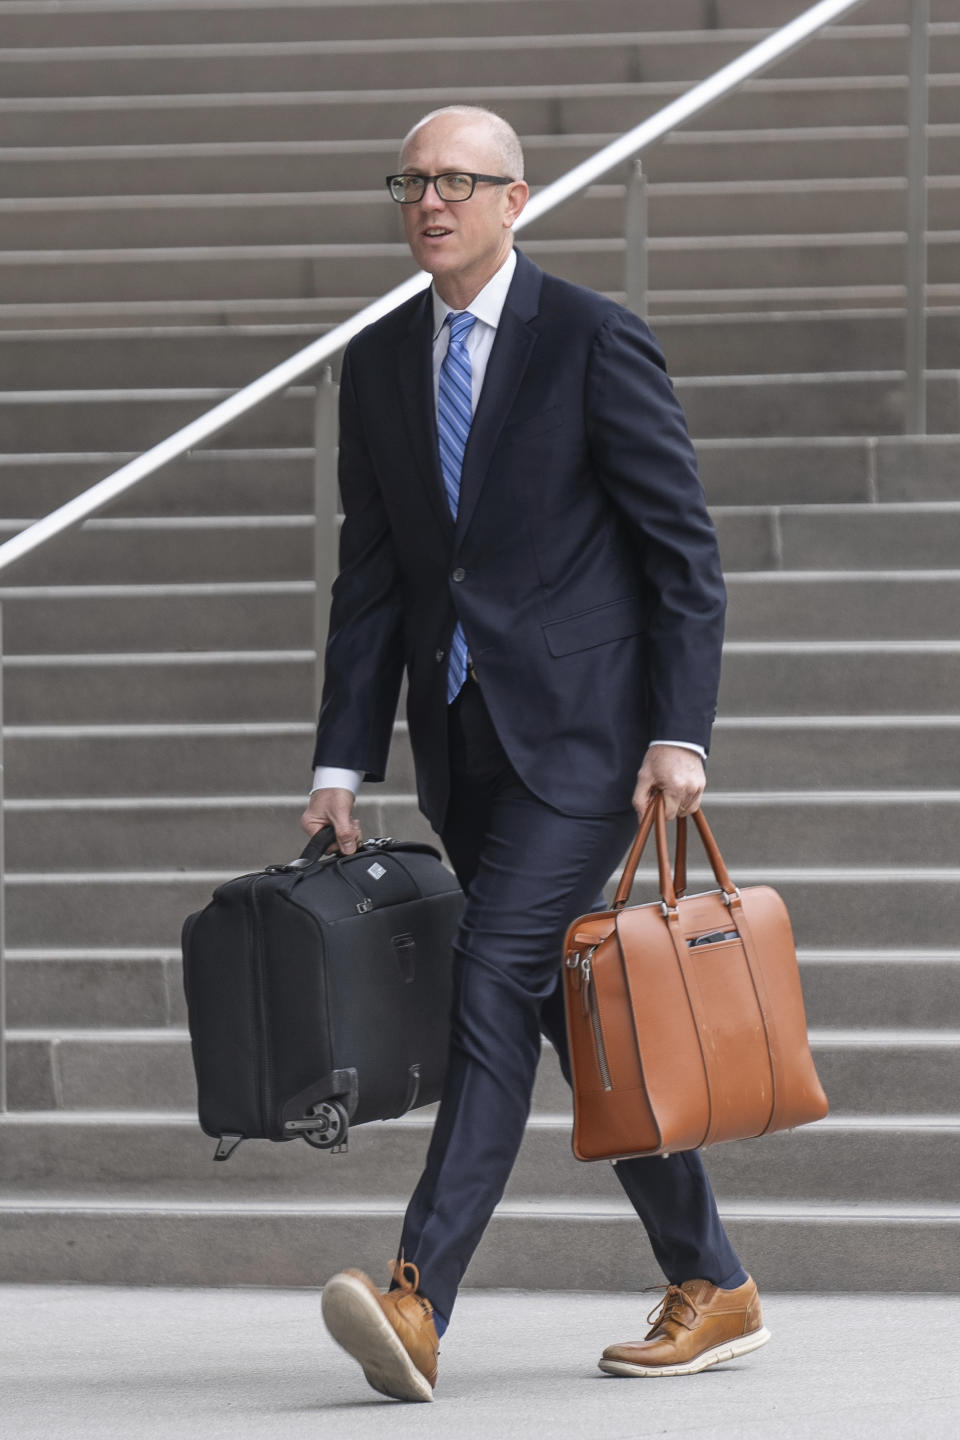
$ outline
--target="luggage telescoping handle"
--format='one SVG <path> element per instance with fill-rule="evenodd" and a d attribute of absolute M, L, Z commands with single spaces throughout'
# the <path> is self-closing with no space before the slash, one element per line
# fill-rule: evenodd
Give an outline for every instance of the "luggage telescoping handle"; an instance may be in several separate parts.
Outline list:
<path fill-rule="evenodd" d="M 641 818 L 637 834 L 625 863 L 612 908 L 617 911 L 626 905 L 639 863 L 651 831 L 655 831 L 661 897 L 668 910 L 675 910 L 678 897 L 683 895 L 686 887 L 686 840 L 684 819 L 678 820 L 676 881 L 670 868 L 666 822 L 662 795 L 658 793 L 652 799 Z M 702 811 L 698 810 L 692 816 L 715 876 L 725 896 L 732 900 L 740 894 L 730 877 L 717 844 Z"/>

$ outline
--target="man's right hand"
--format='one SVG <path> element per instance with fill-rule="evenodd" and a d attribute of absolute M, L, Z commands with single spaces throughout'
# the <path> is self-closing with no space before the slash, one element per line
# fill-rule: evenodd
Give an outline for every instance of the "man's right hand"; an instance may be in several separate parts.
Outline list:
<path fill-rule="evenodd" d="M 352 813 L 356 797 L 350 790 L 342 788 L 322 788 L 314 791 L 310 796 L 307 807 L 301 817 L 301 827 L 309 837 L 327 825 L 335 827 L 337 848 L 345 855 L 354 854 L 362 840 L 361 826 Z"/>

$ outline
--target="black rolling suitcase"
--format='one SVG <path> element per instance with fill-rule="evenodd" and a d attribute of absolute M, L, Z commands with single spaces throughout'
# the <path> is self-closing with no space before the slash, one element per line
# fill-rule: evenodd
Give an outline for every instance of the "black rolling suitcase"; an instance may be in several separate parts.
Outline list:
<path fill-rule="evenodd" d="M 218 1140 L 214 1159 L 226 1160 L 243 1138 L 304 1139 L 318 1148 L 343 1149 L 350 1125 L 392 1117 L 439 1099 L 446 1062 L 452 970 L 451 945 L 464 902 L 459 886 L 432 846 L 382 839 L 368 840 L 353 857 L 322 853 L 335 837 L 329 827 L 313 837 L 299 859 L 221 884 L 206 907 L 186 919 L 182 936 L 184 979 L 202 1130 Z"/>

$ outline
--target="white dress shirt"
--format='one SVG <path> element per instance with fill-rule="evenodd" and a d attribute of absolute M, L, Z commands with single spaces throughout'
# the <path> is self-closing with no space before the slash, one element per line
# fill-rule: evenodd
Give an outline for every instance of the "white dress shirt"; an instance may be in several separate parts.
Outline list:
<path fill-rule="evenodd" d="M 477 318 L 467 335 L 465 342 L 471 361 L 472 407 L 476 411 L 499 322 L 516 265 L 516 254 L 512 247 L 508 257 L 466 309 Z M 433 380 L 435 409 L 438 401 L 440 369 L 449 344 L 449 329 L 445 322 L 448 314 L 455 313 L 432 287 L 431 291 L 433 310 Z M 357 795 L 363 780 L 363 771 L 320 765 L 315 768 L 312 791 L 323 788 L 344 788 Z M 671 744 L 694 751 L 705 759 L 704 748 L 692 743 L 657 740 L 650 745 Z"/>

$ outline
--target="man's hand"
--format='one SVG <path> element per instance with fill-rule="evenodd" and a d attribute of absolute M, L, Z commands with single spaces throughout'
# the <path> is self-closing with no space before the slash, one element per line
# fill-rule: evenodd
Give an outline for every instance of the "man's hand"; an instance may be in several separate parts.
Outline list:
<path fill-rule="evenodd" d="M 632 804 L 640 817 L 656 792 L 663 792 L 666 819 L 670 820 L 692 813 L 698 809 L 706 783 L 705 769 L 700 756 L 692 750 L 668 745 L 653 745 L 647 751 L 640 769 Z"/>
<path fill-rule="evenodd" d="M 324 788 L 314 791 L 311 795 L 306 809 L 301 816 L 301 827 L 310 837 L 328 824 L 335 826 L 338 850 L 347 855 L 355 853 L 362 840 L 361 828 L 353 813 L 355 797 L 350 790 L 342 788 Z"/>

